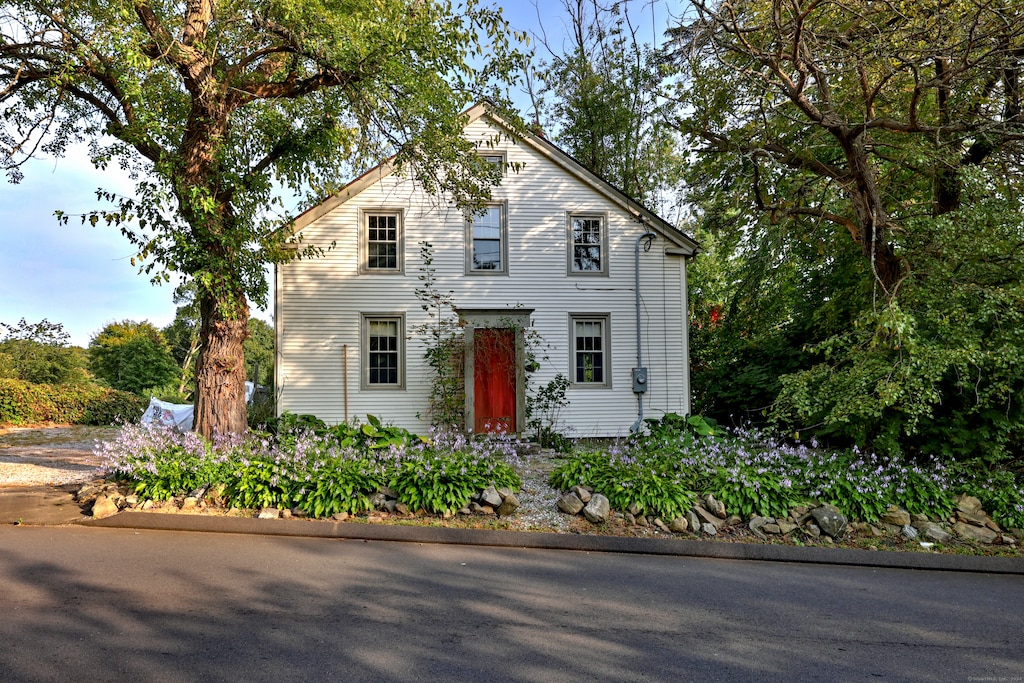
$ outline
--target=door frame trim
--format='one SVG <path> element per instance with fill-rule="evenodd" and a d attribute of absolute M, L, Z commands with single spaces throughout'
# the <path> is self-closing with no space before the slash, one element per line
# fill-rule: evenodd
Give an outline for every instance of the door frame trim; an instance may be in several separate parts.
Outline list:
<path fill-rule="evenodd" d="M 463 329 L 464 347 L 464 427 L 467 433 L 474 433 L 475 419 L 475 379 L 474 352 L 475 330 L 488 328 L 511 329 L 515 330 L 515 353 L 516 435 L 521 435 L 525 429 L 526 411 L 525 331 L 531 324 L 530 317 L 535 309 L 522 308 L 506 309 L 480 309 L 456 308 Z"/>

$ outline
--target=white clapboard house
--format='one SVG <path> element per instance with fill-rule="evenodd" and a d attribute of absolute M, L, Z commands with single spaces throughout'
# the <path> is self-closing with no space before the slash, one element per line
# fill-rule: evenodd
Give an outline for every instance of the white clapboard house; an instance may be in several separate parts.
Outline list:
<path fill-rule="evenodd" d="M 431 243 L 438 291 L 451 291 L 463 332 L 465 428 L 473 432 L 497 431 L 526 432 L 527 392 L 562 374 L 569 380 L 561 427 L 573 437 L 625 435 L 640 418 L 690 412 L 686 263 L 699 247 L 692 239 L 591 172 L 541 136 L 509 137 L 499 118 L 483 103 L 469 109 L 465 134 L 480 145 L 480 153 L 507 170 L 485 213 L 472 217 L 442 202 L 384 164 L 358 178 L 330 199 L 299 216 L 291 227 L 306 245 L 334 246 L 321 257 L 293 261 L 277 267 L 275 305 L 277 411 L 312 414 L 333 424 L 369 415 L 423 434 L 428 428 L 427 407 L 434 374 L 424 358 L 428 340 L 418 330 L 428 319 L 415 292 L 422 284 L 421 243 Z M 533 337 L 534 354 L 523 348 Z"/>

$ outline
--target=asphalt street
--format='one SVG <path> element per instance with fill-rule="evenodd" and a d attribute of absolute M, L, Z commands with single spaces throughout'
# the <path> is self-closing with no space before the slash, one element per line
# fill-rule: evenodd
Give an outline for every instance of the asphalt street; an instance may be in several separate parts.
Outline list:
<path fill-rule="evenodd" d="M 1024 580 L 1022 576 L 531 549 L 121 529 L 10 526 L 0 528 L 0 681 L 488 681 L 1024 681 Z"/>

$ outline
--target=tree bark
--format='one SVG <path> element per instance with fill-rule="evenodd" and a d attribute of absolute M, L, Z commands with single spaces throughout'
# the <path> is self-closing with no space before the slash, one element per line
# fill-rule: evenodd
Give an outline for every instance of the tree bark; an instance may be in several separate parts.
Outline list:
<path fill-rule="evenodd" d="M 248 306 L 244 296 L 238 296 L 231 303 L 235 309 L 226 313 L 223 302 L 210 294 L 200 298 L 202 346 L 198 360 L 196 374 L 195 431 L 209 439 L 218 434 L 243 434 L 247 429 L 245 390 L 246 375 L 244 357 L 244 342 L 247 336 Z"/>

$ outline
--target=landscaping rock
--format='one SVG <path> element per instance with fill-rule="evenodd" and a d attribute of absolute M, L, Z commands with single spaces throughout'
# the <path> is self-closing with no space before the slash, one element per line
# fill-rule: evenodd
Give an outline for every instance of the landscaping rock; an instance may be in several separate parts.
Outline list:
<path fill-rule="evenodd" d="M 643 515 L 637 515 L 635 518 L 635 525 L 642 527 L 648 527 L 649 525 L 648 519 Z"/>
<path fill-rule="evenodd" d="M 911 519 L 908 512 L 899 508 L 894 505 L 890 505 L 885 513 L 880 517 L 880 521 L 900 527 L 904 527 L 910 525 Z"/>
<path fill-rule="evenodd" d="M 411 516 L 411 511 L 407 504 L 403 503 L 396 503 L 394 512 L 402 516 Z"/>
<path fill-rule="evenodd" d="M 514 513 L 520 506 L 520 502 L 515 495 L 510 492 L 503 499 L 500 506 L 497 508 L 496 512 L 498 516 L 505 517 Z"/>
<path fill-rule="evenodd" d="M 386 495 L 379 490 L 370 497 L 370 503 L 373 509 L 378 510 L 384 510 L 388 499 Z"/>
<path fill-rule="evenodd" d="M 709 523 L 703 523 L 700 527 L 701 531 L 705 534 L 711 536 L 716 536 L 718 531 L 716 525 Z"/>
<path fill-rule="evenodd" d="M 577 515 L 584 507 L 584 503 L 581 501 L 576 493 L 568 493 L 560 498 L 557 502 L 558 509 L 563 512 L 570 515 Z"/>
<path fill-rule="evenodd" d="M 346 512 L 339 512 L 332 515 L 332 520 L 339 521 L 343 522 L 349 519 L 350 515 Z"/>
<path fill-rule="evenodd" d="M 957 522 L 953 527 L 953 530 L 958 536 L 967 540 L 987 544 L 992 544 L 1000 535 L 986 527 L 979 527 L 961 522 Z"/>
<path fill-rule="evenodd" d="M 596 524 L 603 523 L 608 520 L 610 512 L 610 504 L 607 498 L 601 494 L 593 494 L 592 498 L 583 509 L 583 513 L 589 522 Z"/>
<path fill-rule="evenodd" d="M 589 490 L 584 487 L 580 486 L 575 486 L 570 489 L 571 492 L 575 493 L 580 500 L 585 504 L 591 500 L 592 494 Z M 633 514 L 637 514 L 635 511 Z"/>
<path fill-rule="evenodd" d="M 777 535 L 781 533 L 781 528 L 778 523 L 766 523 L 761 526 L 761 530 L 766 533 L 773 534 Z"/>
<path fill-rule="evenodd" d="M 684 517 L 680 516 L 672 520 L 668 525 L 670 531 L 674 533 L 686 533 L 689 528 L 688 520 Z"/>
<path fill-rule="evenodd" d="M 964 494 L 961 494 L 956 500 L 956 506 L 958 511 L 970 513 L 982 511 L 982 504 L 978 498 Z"/>
<path fill-rule="evenodd" d="M 626 508 L 625 512 L 633 516 L 634 518 L 643 512 L 637 503 L 631 501 Z"/>
<path fill-rule="evenodd" d="M 819 538 L 822 532 L 819 526 L 812 522 L 805 525 L 804 529 L 808 534 L 814 538 Z"/>
<path fill-rule="evenodd" d="M 930 521 L 926 515 L 919 513 L 911 513 L 911 524 L 916 528 L 918 523 L 925 523 Z"/>
<path fill-rule="evenodd" d="M 278 519 L 280 516 L 280 510 L 276 508 L 265 508 L 261 510 L 258 516 L 259 519 Z"/>
<path fill-rule="evenodd" d="M 742 523 L 743 519 L 738 515 L 730 515 L 725 519 L 724 526 L 735 526 Z"/>
<path fill-rule="evenodd" d="M 916 527 L 922 537 L 940 543 L 947 543 L 952 539 L 952 535 L 947 531 L 937 524 L 933 522 L 920 522 Z"/>
<path fill-rule="evenodd" d="M 727 512 L 724 503 L 716 499 L 712 494 L 708 494 L 704 500 L 707 510 L 720 519 L 724 520 L 727 516 Z"/>
<path fill-rule="evenodd" d="M 780 530 L 781 534 L 788 534 L 792 532 L 798 528 L 796 524 L 787 521 L 779 520 L 776 523 Z"/>
<path fill-rule="evenodd" d="M 118 513 L 119 509 L 113 497 L 103 494 L 99 494 L 94 500 L 92 511 L 92 516 L 97 519 L 100 519 L 112 516 Z"/>
<path fill-rule="evenodd" d="M 701 527 L 701 521 L 699 517 L 693 509 L 689 509 L 685 514 L 688 524 L 689 528 L 693 530 L 695 533 L 699 531 Z"/>
<path fill-rule="evenodd" d="M 496 508 L 501 505 L 502 501 L 501 495 L 497 491 L 494 486 L 490 486 L 483 491 L 479 497 L 479 500 L 481 504 Z"/>
<path fill-rule="evenodd" d="M 832 505 L 824 505 L 811 511 L 811 513 L 822 532 L 832 538 L 838 538 L 845 532 L 848 522 L 844 514 Z"/>
<path fill-rule="evenodd" d="M 184 510 L 195 509 L 198 505 L 198 498 L 193 496 L 188 496 L 183 499 L 181 508 Z"/>
<path fill-rule="evenodd" d="M 774 519 L 758 516 L 754 516 L 748 523 L 749 530 L 764 541 L 767 537 L 762 530 L 762 527 L 766 524 L 773 523 Z"/>
<path fill-rule="evenodd" d="M 660 530 L 666 533 L 672 533 L 668 526 L 664 522 L 664 521 L 659 518 L 654 518 L 653 525 Z"/>
<path fill-rule="evenodd" d="M 693 509 L 700 519 L 702 523 L 709 523 L 714 525 L 716 529 L 724 524 L 724 515 L 722 519 L 699 505 Z"/>
<path fill-rule="evenodd" d="M 955 515 L 958 521 L 977 526 L 987 526 L 990 519 L 984 512 L 956 510 Z"/>
<path fill-rule="evenodd" d="M 901 528 L 901 534 L 908 539 L 913 540 L 918 537 L 918 531 L 912 526 L 908 523 Z"/>
<path fill-rule="evenodd" d="M 281 509 L 280 514 L 282 519 L 290 519 L 292 518 L 292 514 L 291 509 Z"/>
<path fill-rule="evenodd" d="M 291 508 L 290 512 L 293 517 L 300 518 L 305 518 L 309 516 L 306 511 L 301 508 L 296 506 L 296 507 Z"/>
<path fill-rule="evenodd" d="M 393 499 L 397 500 L 399 497 L 398 492 L 391 488 L 386 486 L 382 486 L 377 490 L 388 499 Z"/>

